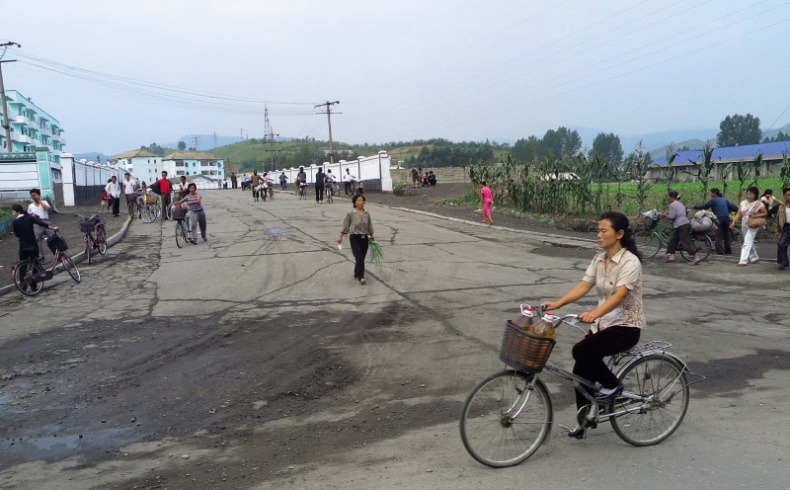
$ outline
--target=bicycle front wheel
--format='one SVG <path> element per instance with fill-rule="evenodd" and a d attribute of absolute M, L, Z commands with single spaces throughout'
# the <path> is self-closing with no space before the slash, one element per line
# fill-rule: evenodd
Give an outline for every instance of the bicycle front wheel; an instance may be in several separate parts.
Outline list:
<path fill-rule="evenodd" d="M 651 258 L 656 256 L 661 248 L 662 244 L 660 238 L 654 234 L 650 234 L 639 247 L 639 249 L 642 253 L 644 258 Z"/>
<path fill-rule="evenodd" d="M 636 400 L 620 397 L 609 407 L 610 413 L 623 413 L 610 419 L 615 433 L 626 442 L 635 446 L 647 446 L 657 444 L 669 437 L 680 425 L 687 411 L 690 395 L 685 369 L 674 360 L 659 354 L 654 354 L 641 358 L 626 366 L 618 375 L 619 380 L 623 383 L 625 392 L 641 396 L 646 400 Z"/>
<path fill-rule="evenodd" d="M 79 270 L 73 260 L 69 255 L 64 252 L 61 252 L 61 262 L 63 267 L 69 274 L 73 280 L 77 283 L 81 283 L 81 274 Z"/>
<path fill-rule="evenodd" d="M 533 380 L 532 376 L 520 372 L 507 370 L 488 377 L 475 387 L 466 400 L 462 411 L 460 423 L 460 433 L 463 444 L 471 456 L 481 463 L 493 467 L 505 467 L 518 464 L 530 457 L 540 446 L 548 436 L 553 420 L 552 404 L 547 389 L 540 379 Z"/>
<path fill-rule="evenodd" d="M 100 255 L 106 255 L 108 246 L 107 241 L 106 232 L 104 228 L 100 228 L 97 233 L 98 249 Z"/>
<path fill-rule="evenodd" d="M 175 233 L 176 243 L 178 248 L 182 248 L 187 241 L 185 228 L 183 224 L 183 220 L 177 220 L 175 227 Z"/>
<path fill-rule="evenodd" d="M 43 267 L 35 261 L 26 261 L 18 264 L 14 270 L 13 279 L 16 286 L 21 293 L 28 296 L 36 296 L 43 288 L 43 280 L 37 281 L 33 279 L 44 271 Z"/>

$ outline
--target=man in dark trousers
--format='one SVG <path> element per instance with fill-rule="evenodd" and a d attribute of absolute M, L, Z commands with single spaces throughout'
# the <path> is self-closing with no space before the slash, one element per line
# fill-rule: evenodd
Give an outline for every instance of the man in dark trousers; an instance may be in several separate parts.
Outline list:
<path fill-rule="evenodd" d="M 15 203 L 12 207 L 12 226 L 14 233 L 18 238 L 19 244 L 19 257 L 21 261 L 30 258 L 37 258 L 39 253 L 34 224 L 57 232 L 58 228 L 34 216 L 27 214 L 22 206 Z"/>
<path fill-rule="evenodd" d="M 319 167 L 315 177 L 315 181 L 316 203 L 321 204 L 324 198 L 325 182 L 325 174 L 323 168 Z"/>
<path fill-rule="evenodd" d="M 729 228 L 730 218 L 729 212 L 738 212 L 738 207 L 722 196 L 718 188 L 712 188 L 710 195 L 711 197 L 709 201 L 702 205 L 693 206 L 697 210 L 705 210 L 710 209 L 717 218 L 719 227 L 715 242 L 716 253 L 720 255 L 724 254 L 728 255 L 732 255 L 731 244 L 731 232 Z"/>
<path fill-rule="evenodd" d="M 780 207 L 777 214 L 776 221 L 777 226 L 776 231 L 776 235 L 778 239 L 777 262 L 777 267 L 780 271 L 786 269 L 790 264 L 790 260 L 788 260 L 788 246 L 790 246 L 790 188 L 784 188 L 783 193 L 785 200 L 784 206 Z"/>

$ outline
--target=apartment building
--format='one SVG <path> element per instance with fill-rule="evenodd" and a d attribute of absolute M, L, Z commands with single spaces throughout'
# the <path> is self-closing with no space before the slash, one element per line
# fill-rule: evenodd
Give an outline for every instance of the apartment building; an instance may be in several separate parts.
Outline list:
<path fill-rule="evenodd" d="M 46 148 L 54 157 L 56 163 L 67 141 L 63 138 L 63 130 L 60 126 L 59 121 L 17 91 L 8 89 L 5 93 L 9 113 L 8 117 L 11 128 L 11 146 L 7 145 L 5 131 L 0 131 L 0 151 L 11 152 L 32 152 L 39 148 Z M 2 105 L 0 105 L 0 114 L 2 114 Z"/>
<path fill-rule="evenodd" d="M 121 167 L 132 175 L 141 182 L 150 183 L 159 178 L 160 174 L 162 170 L 169 170 L 163 166 L 163 157 L 142 149 L 137 149 L 124 152 L 120 154 L 108 158 L 108 164 Z"/>
<path fill-rule="evenodd" d="M 182 176 L 203 175 L 218 180 L 225 180 L 225 175 L 224 160 L 217 158 L 216 156 L 206 152 L 189 151 L 185 152 L 175 152 L 163 158 L 162 169 L 167 171 L 169 176 L 174 177 Z"/>

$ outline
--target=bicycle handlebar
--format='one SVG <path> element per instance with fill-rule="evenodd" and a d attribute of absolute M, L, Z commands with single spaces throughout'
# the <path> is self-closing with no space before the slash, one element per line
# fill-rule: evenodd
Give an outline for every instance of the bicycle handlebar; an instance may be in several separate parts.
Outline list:
<path fill-rule="evenodd" d="M 550 318 L 554 323 L 554 327 L 556 328 L 560 326 L 560 324 L 564 323 L 571 327 L 578 329 L 583 333 L 586 333 L 586 330 L 578 325 L 579 318 L 579 314 L 567 314 L 561 317 L 550 313 L 547 313 L 552 316 Z M 520 308 L 522 315 L 526 316 L 535 317 L 533 309 L 529 304 L 521 304 Z M 537 317 L 542 318 L 547 312 L 543 304 L 540 304 L 537 309 L 538 314 Z"/>

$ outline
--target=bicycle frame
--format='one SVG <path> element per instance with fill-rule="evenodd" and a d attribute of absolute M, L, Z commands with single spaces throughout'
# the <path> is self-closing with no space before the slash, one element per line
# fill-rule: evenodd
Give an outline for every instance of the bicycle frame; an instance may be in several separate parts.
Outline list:
<path fill-rule="evenodd" d="M 631 408 L 626 408 L 613 412 L 600 413 L 601 406 L 590 393 L 598 391 L 601 387 L 552 363 L 547 363 L 544 370 L 573 383 L 574 387 L 586 399 L 590 402 L 591 409 L 585 416 L 590 422 L 601 423 L 623 415 L 649 409 L 655 401 L 654 396 L 644 396 L 624 391 L 620 394 L 618 398 L 626 398 L 640 403 Z M 672 389 L 685 373 L 690 372 L 685 362 L 667 350 L 672 344 L 660 341 L 654 341 L 643 344 L 623 353 L 619 353 L 609 358 L 607 365 L 611 371 L 623 358 L 630 358 L 618 372 L 623 370 L 647 355 L 659 354 L 670 359 L 681 367 L 680 373 L 664 391 L 665 392 Z M 541 377 L 536 373 L 532 378 L 525 396 L 519 398 L 513 406 L 519 405 L 517 410 L 511 413 L 513 407 L 505 412 L 511 420 L 517 418 L 529 401 L 529 396 Z M 554 325 L 555 329 L 564 323 L 585 333 L 585 330 L 577 325 L 578 315 L 571 314 L 559 318 Z"/>

